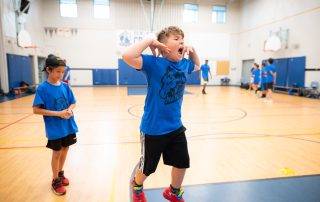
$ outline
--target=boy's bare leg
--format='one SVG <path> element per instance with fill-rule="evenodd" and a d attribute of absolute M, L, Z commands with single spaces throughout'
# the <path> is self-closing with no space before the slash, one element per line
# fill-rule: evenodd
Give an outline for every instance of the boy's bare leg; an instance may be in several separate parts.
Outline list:
<path fill-rule="evenodd" d="M 143 174 L 141 170 L 137 169 L 136 172 L 134 180 L 137 185 L 143 185 L 143 184 L 147 177 L 145 174 Z"/>
<path fill-rule="evenodd" d="M 186 169 L 181 169 L 173 167 L 172 166 L 171 178 L 172 176 L 171 185 L 174 188 L 180 188 L 181 186 L 185 175 Z"/>
<path fill-rule="evenodd" d="M 206 91 L 206 87 L 207 83 L 204 83 L 202 91 L 203 95 L 204 94 L 206 93 L 205 89 Z"/>
<path fill-rule="evenodd" d="M 268 99 L 272 99 L 272 90 L 270 89 L 268 89 L 267 93 L 267 97 Z"/>
<path fill-rule="evenodd" d="M 62 171 L 66 158 L 68 151 L 69 147 L 62 147 L 61 152 L 60 158 L 59 161 L 59 171 Z"/>
<path fill-rule="evenodd" d="M 51 165 L 52 167 L 53 179 L 57 179 L 58 177 L 59 167 L 59 163 L 61 154 L 61 150 L 59 151 L 57 151 L 53 150 L 52 157 Z"/>

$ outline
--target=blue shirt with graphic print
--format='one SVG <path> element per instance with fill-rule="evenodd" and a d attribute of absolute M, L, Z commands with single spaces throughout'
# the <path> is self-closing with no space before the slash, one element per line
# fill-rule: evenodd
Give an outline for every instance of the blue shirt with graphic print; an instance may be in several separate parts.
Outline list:
<path fill-rule="evenodd" d="M 150 55 L 142 55 L 142 71 L 146 76 L 148 85 L 147 94 L 145 101 L 144 112 L 140 126 L 140 130 L 144 133 L 150 135 L 164 135 L 178 129 L 182 126 L 181 117 L 181 109 L 185 86 L 187 79 L 185 74 L 191 74 L 194 69 L 195 64 L 189 59 L 184 58 L 178 62 L 174 62 L 162 57 L 157 57 Z"/>
<path fill-rule="evenodd" d="M 76 101 L 72 91 L 69 86 L 69 85 L 63 82 L 59 85 L 53 85 L 46 81 L 45 81 L 39 85 L 36 91 L 35 97 L 33 102 L 33 106 L 36 106 L 45 109 L 53 111 L 60 111 L 68 108 L 70 105 L 75 103 Z M 68 119 L 64 119 L 59 117 L 53 116 L 43 116 L 45 124 L 46 135 L 49 140 L 53 140 L 61 138 L 66 136 L 78 132 L 78 129 L 73 116 Z"/>

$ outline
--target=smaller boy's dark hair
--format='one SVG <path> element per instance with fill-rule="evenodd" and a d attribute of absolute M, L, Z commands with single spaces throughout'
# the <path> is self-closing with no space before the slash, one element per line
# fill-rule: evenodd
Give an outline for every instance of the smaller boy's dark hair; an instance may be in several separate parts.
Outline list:
<path fill-rule="evenodd" d="M 157 35 L 157 40 L 162 43 L 168 38 L 170 34 L 177 35 L 181 35 L 183 39 L 184 37 L 184 33 L 179 27 L 175 26 L 171 26 L 167 27 L 161 30 Z"/>
<path fill-rule="evenodd" d="M 268 61 L 269 64 L 273 64 L 274 60 L 271 58 L 269 58 Z"/>
<path fill-rule="evenodd" d="M 46 68 L 52 69 L 56 68 L 60 66 L 66 66 L 66 64 L 64 60 L 52 54 L 49 54 L 47 58 L 46 57 L 45 65 L 43 69 L 43 71 L 46 71 Z"/>

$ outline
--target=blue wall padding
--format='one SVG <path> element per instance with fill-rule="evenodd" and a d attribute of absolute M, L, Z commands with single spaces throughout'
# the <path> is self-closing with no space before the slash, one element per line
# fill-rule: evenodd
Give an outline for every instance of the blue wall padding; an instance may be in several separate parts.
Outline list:
<path fill-rule="evenodd" d="M 292 87 L 290 86 L 296 85 L 299 87 L 304 87 L 305 83 L 305 74 L 306 58 L 304 57 L 295 57 L 293 58 L 289 58 L 288 61 L 288 86 Z"/>
<path fill-rule="evenodd" d="M 117 85 L 117 70 L 115 69 L 94 69 L 92 70 L 93 78 L 93 85 Z"/>
<path fill-rule="evenodd" d="M 20 81 L 24 81 L 31 85 L 32 84 L 34 84 L 33 73 L 31 61 L 30 57 L 11 54 L 7 54 L 8 75 L 9 79 L 9 87 L 10 89 L 21 86 L 20 85 Z"/>
<path fill-rule="evenodd" d="M 145 75 L 140 71 L 138 71 L 126 64 L 122 59 L 118 59 L 119 75 L 119 85 L 147 85 L 147 81 Z"/>
<path fill-rule="evenodd" d="M 298 86 L 299 87 L 304 87 L 305 83 L 305 75 L 306 57 L 304 56 L 302 57 L 282 58 L 274 60 L 274 66 L 275 64 L 277 74 L 276 83 L 277 86 L 288 87 Z"/>
<path fill-rule="evenodd" d="M 276 67 L 277 76 L 276 79 L 276 85 L 279 86 L 286 86 L 287 84 L 287 71 L 288 59 L 284 58 L 280 59 L 276 59 L 274 60 L 274 64 Z"/>
<path fill-rule="evenodd" d="M 141 72 L 136 70 L 128 65 L 121 59 L 118 60 L 119 74 L 119 84 L 122 85 L 147 85 L 147 81 L 145 75 Z M 192 74 L 188 75 L 187 76 L 187 84 L 191 84 L 195 85 L 196 84 L 200 84 L 200 76 L 199 72 L 193 72 Z"/>

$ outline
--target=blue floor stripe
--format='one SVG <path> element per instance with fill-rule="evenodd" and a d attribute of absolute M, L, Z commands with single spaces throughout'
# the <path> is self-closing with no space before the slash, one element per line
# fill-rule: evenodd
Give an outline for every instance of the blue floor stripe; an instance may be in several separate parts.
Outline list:
<path fill-rule="evenodd" d="M 320 175 L 315 175 L 311 176 L 307 176 L 284 178 L 279 178 L 247 181 L 223 183 L 218 183 L 198 185 L 186 186 L 185 191 L 184 198 L 186 202 L 320 202 Z M 162 202 L 166 201 L 162 196 L 162 188 L 160 189 L 150 189 L 145 191 L 149 201 L 156 202 Z"/>
<path fill-rule="evenodd" d="M 128 86 L 127 89 L 127 94 L 130 95 L 146 95 L 147 93 L 147 87 L 145 86 L 133 86 L 135 87 Z M 184 95 L 185 94 L 192 94 L 192 93 L 185 91 Z"/>

